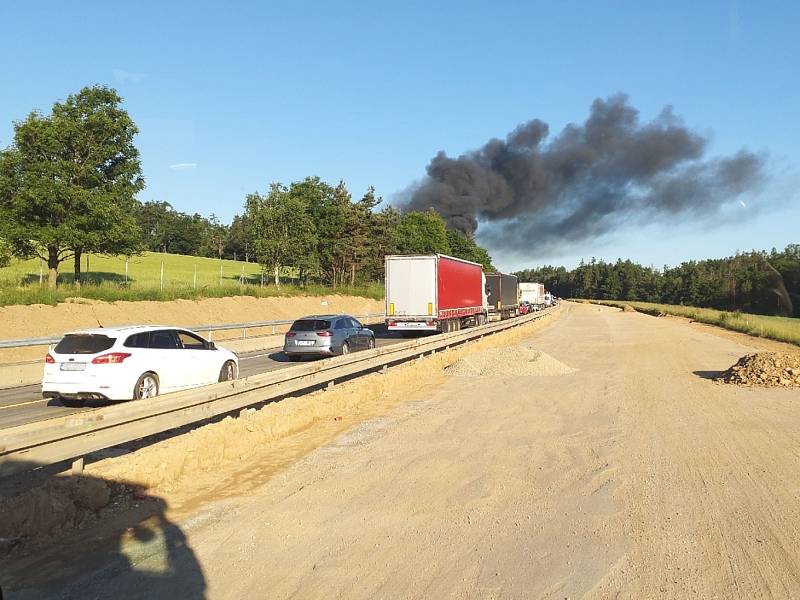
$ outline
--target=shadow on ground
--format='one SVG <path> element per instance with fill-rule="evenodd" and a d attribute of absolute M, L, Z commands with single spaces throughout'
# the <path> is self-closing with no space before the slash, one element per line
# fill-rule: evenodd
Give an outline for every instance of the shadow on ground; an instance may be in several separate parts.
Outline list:
<path fill-rule="evenodd" d="M 51 476 L 36 488 L 26 490 L 15 497 L 5 497 L 0 504 L 0 559 L 4 565 L 0 576 L 3 600 L 25 600 L 37 598 L 183 598 L 192 600 L 205 598 L 206 582 L 202 569 L 182 530 L 166 516 L 167 504 L 164 499 L 147 495 L 123 482 L 114 482 L 83 475 L 67 476 Z M 16 464 L 31 471 L 39 465 L 33 463 Z"/>
<path fill-rule="evenodd" d="M 693 372 L 693 374 L 701 378 L 711 380 L 716 380 L 724 374 L 724 371 L 712 370 L 698 370 Z"/>
<path fill-rule="evenodd" d="M 126 285 L 126 279 L 123 274 L 108 272 L 93 272 L 82 274 L 82 284 L 87 285 L 99 285 L 105 283 L 112 283 L 118 285 Z M 37 273 L 28 273 L 22 277 L 22 283 L 26 285 L 38 284 L 41 276 Z M 71 273 L 59 273 L 58 278 L 59 284 L 74 285 L 74 275 Z M 47 279 L 47 271 L 43 275 L 43 281 L 46 285 Z M 134 283 L 135 279 L 128 277 L 127 284 Z"/>

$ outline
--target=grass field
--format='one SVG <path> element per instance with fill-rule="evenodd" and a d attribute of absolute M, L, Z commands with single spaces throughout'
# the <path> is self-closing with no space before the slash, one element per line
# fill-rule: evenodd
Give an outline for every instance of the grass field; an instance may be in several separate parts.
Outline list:
<path fill-rule="evenodd" d="M 64 262 L 59 271 L 59 287 L 55 290 L 47 289 L 47 268 L 37 259 L 14 261 L 10 266 L 0 269 L 0 306 L 19 304 L 55 304 L 69 297 L 81 297 L 108 301 L 125 300 L 171 300 L 181 298 L 220 297 L 236 295 L 249 295 L 257 297 L 328 294 L 333 291 L 329 287 L 318 285 L 299 286 L 293 284 L 288 271 L 282 285 L 276 288 L 269 276 L 265 276 L 262 287 L 261 270 L 259 264 L 159 253 L 145 253 L 128 259 L 126 277 L 126 258 L 89 255 L 88 266 L 85 257 L 82 266 L 82 287 L 74 286 L 73 261 Z M 376 298 L 383 298 L 383 287 L 377 284 L 352 288 L 338 288 L 338 293 Z M 163 263 L 163 289 L 161 274 Z"/>
<path fill-rule="evenodd" d="M 631 306 L 639 312 L 657 316 L 663 314 L 685 317 L 700 322 L 718 326 L 731 330 L 754 336 L 767 338 L 790 343 L 800 345 L 800 319 L 788 317 L 776 317 L 685 306 L 629 301 L 581 300 L 577 301 L 618 307 Z"/>

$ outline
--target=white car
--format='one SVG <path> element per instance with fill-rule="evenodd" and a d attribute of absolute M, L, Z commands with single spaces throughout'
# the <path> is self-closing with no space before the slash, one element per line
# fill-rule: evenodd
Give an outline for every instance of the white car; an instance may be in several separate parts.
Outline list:
<path fill-rule="evenodd" d="M 46 355 L 41 395 L 46 398 L 58 397 L 67 405 L 79 405 L 90 399 L 113 400 L 132 400 L 151 398 L 160 394 L 235 379 L 239 368 L 237 356 L 194 333 L 185 329 L 161 326 L 133 326 L 93 329 L 68 333 Z"/>

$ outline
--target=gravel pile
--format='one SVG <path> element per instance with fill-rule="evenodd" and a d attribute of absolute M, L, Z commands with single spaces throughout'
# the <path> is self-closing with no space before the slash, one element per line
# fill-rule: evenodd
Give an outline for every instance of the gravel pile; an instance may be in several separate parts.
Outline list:
<path fill-rule="evenodd" d="M 716 380 L 721 382 L 752 386 L 779 387 L 800 387 L 800 355 L 774 352 L 763 352 L 744 356 L 739 361 L 720 376 Z"/>
<path fill-rule="evenodd" d="M 463 358 L 444 370 L 451 375 L 472 377 L 492 375 L 511 376 L 553 376 L 571 373 L 575 370 L 543 352 L 522 346 L 489 349 Z"/>

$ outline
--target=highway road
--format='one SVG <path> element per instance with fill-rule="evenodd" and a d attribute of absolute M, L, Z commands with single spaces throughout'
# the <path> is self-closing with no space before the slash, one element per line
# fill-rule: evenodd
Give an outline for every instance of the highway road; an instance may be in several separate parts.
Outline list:
<path fill-rule="evenodd" d="M 66 414 L 92 410 L 108 405 L 108 402 L 98 401 L 88 401 L 84 407 L 74 408 L 64 406 L 58 399 L 42 399 L 41 388 L 39 384 L 13 388 L 0 389 L 0 429 L 61 416 Z M 294 364 L 281 351 L 280 346 L 254 352 L 240 354 L 240 374 L 242 378 L 283 368 Z M 383 347 L 403 340 L 399 335 L 386 332 L 383 325 L 371 325 L 376 334 L 377 347 Z M 326 360 L 313 358 L 305 360 Z"/>

